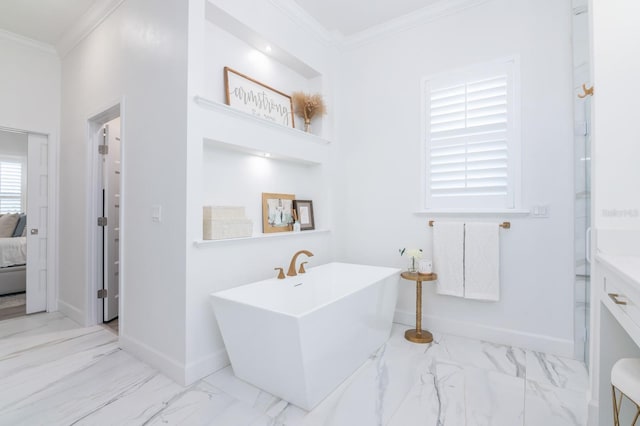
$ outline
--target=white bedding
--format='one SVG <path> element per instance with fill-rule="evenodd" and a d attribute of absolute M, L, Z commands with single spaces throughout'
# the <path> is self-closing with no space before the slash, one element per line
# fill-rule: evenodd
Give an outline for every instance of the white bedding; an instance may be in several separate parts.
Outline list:
<path fill-rule="evenodd" d="M 18 265 L 22 265 L 26 264 L 26 237 L 15 237 L 13 238 L 0 238 L 0 268 Z"/>

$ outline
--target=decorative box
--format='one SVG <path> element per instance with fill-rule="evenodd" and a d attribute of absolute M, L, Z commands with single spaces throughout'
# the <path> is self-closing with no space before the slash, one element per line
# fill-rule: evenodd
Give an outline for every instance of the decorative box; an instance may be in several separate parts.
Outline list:
<path fill-rule="evenodd" d="M 204 206 L 203 211 L 203 217 L 206 219 L 220 220 L 229 219 L 246 219 L 245 214 L 245 208 L 241 206 Z"/>
<path fill-rule="evenodd" d="M 247 237 L 252 236 L 253 230 L 253 222 L 245 217 L 245 212 L 244 207 L 228 206 L 205 206 L 203 209 L 203 240 L 210 240 L 225 239 Z"/>

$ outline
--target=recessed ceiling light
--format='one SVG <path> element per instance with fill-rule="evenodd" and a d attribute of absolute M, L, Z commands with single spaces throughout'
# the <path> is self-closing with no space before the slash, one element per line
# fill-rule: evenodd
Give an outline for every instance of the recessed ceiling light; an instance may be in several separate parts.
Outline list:
<path fill-rule="evenodd" d="M 266 158 L 272 157 L 271 156 L 271 154 L 269 153 L 265 153 L 262 155 Z"/>
<path fill-rule="evenodd" d="M 268 45 L 265 47 L 265 51 L 268 53 L 271 53 L 272 49 L 270 45 Z"/>

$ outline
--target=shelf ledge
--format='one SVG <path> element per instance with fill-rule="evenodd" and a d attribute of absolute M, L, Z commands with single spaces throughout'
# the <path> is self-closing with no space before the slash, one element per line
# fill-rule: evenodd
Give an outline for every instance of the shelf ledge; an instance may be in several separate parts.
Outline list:
<path fill-rule="evenodd" d="M 265 234 L 261 234 L 249 237 L 236 238 L 212 240 L 196 240 L 193 244 L 197 247 L 204 247 L 237 242 L 247 242 L 261 240 L 293 237 L 307 235 L 315 235 L 328 233 L 332 232 L 328 229 L 319 229 L 315 230 L 296 232 L 285 232 Z"/>
<path fill-rule="evenodd" d="M 319 136 L 291 127 L 287 127 L 283 125 L 259 118 L 257 118 L 250 114 L 233 108 L 225 104 L 211 100 L 201 96 L 194 96 L 194 102 L 204 108 L 219 111 L 231 116 L 246 120 L 258 125 L 288 133 L 297 137 L 301 137 L 309 141 L 322 145 L 329 145 L 331 142 Z"/>
<path fill-rule="evenodd" d="M 196 109 L 201 116 L 200 120 L 203 144 L 218 148 L 236 150 L 253 155 L 262 156 L 268 154 L 272 160 L 281 160 L 305 165 L 314 166 L 325 164 L 330 158 L 330 142 L 315 135 L 268 121 L 239 110 L 232 108 L 227 105 L 198 96 L 194 96 L 194 102 Z"/>

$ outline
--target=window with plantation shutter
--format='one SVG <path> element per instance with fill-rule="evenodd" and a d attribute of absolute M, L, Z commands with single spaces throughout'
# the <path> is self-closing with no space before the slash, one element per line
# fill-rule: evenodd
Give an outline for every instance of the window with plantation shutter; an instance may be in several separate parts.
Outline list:
<path fill-rule="evenodd" d="M 19 212 L 23 212 L 23 163 L 19 160 L 0 160 L 0 214 Z"/>
<path fill-rule="evenodd" d="M 519 177 L 519 139 L 517 135 L 517 105 L 515 81 L 515 59 L 481 65 L 424 81 L 426 161 L 426 209 L 515 209 L 515 192 Z"/>

